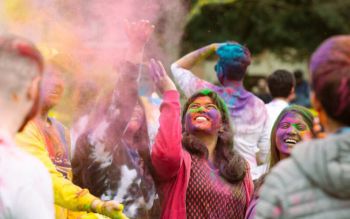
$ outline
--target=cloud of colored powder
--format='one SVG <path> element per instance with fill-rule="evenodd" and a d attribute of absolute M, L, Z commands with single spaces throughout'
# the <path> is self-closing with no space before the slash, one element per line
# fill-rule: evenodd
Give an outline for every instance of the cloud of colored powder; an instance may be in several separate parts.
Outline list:
<path fill-rule="evenodd" d="M 62 105 L 71 105 L 70 111 L 78 110 L 74 107 L 75 97 L 84 96 L 85 99 L 87 95 L 80 95 L 80 91 L 84 89 L 84 85 L 94 83 L 97 91 L 102 87 L 112 87 L 114 83 L 105 84 L 108 78 L 116 76 L 115 65 L 124 57 L 127 41 L 123 27 L 125 20 L 134 21 L 145 19 L 149 20 L 156 25 L 156 30 L 145 51 L 146 60 L 152 56 L 160 59 L 168 64 L 176 58 L 184 24 L 186 11 L 183 1 L 157 0 L 78 0 L 71 1 L 51 0 L 3 0 L 0 4 L 0 34 L 9 33 L 19 35 L 34 41 L 41 51 L 47 61 L 66 73 L 66 92 L 70 96 L 64 98 Z M 72 118 L 61 118 L 69 123 Z"/>

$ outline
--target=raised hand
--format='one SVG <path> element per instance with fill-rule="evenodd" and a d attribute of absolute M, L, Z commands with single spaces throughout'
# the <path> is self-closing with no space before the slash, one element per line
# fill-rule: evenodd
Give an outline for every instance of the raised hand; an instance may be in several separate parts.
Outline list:
<path fill-rule="evenodd" d="M 154 30 L 154 25 L 153 25 L 147 20 L 142 20 L 135 22 L 131 22 L 125 21 L 125 31 L 129 41 L 131 47 L 139 48 L 143 48 L 144 46 L 148 41 L 150 37 Z"/>
<path fill-rule="evenodd" d="M 168 75 L 164 67 L 160 61 L 153 59 L 151 59 L 149 65 L 149 71 L 154 82 L 157 87 L 161 93 L 162 95 L 165 91 L 170 90 L 177 90 L 175 85 L 171 78 Z"/>

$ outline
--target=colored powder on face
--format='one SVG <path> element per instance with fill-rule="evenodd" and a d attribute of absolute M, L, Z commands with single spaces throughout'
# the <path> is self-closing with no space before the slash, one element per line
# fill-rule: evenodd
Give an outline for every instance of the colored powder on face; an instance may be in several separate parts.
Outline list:
<path fill-rule="evenodd" d="M 216 131 L 215 130 L 220 128 L 221 124 L 220 118 L 221 120 L 220 113 L 219 114 L 218 110 L 212 109 L 210 111 L 206 113 L 212 120 L 212 128 L 211 126 L 212 131 Z"/>
<path fill-rule="evenodd" d="M 209 133 L 213 133 L 218 130 L 221 126 L 221 117 L 219 111 L 215 109 L 212 109 L 207 112 L 206 113 L 203 106 L 199 107 L 201 108 L 191 110 L 191 109 L 187 112 L 185 117 L 186 121 L 186 131 L 187 129 L 190 133 L 196 131 L 197 129 L 196 124 L 193 124 L 192 118 L 194 117 L 192 115 L 196 113 L 200 113 L 204 116 L 210 118 L 210 125 L 207 126 L 207 130 L 204 130 Z"/>

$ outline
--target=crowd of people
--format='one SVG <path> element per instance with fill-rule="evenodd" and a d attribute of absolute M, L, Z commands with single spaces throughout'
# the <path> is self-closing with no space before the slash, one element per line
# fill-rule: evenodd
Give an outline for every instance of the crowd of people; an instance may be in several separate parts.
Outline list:
<path fill-rule="evenodd" d="M 237 42 L 213 43 L 185 55 L 171 65 L 170 73 L 160 60 L 144 60 L 143 51 L 155 28 L 148 21 L 142 20 L 127 25 L 125 30 L 129 43 L 124 60 L 117 64 L 118 78 L 112 91 L 96 101 L 94 108 L 86 112 L 83 125 L 74 127 L 74 132 L 49 115 L 49 111 L 58 104 L 63 94 L 64 81 L 60 72 L 45 65 L 46 61 L 33 43 L 18 36 L 0 36 L 0 116 L 2 120 L 0 134 L 0 218 L 47 219 L 150 218 L 174 219 L 197 218 L 219 219 L 230 218 L 349 218 L 350 206 L 350 36 L 334 36 L 324 41 L 312 55 L 309 66 L 311 87 L 304 81 L 300 72 L 292 73 L 284 69 L 277 69 L 268 76 L 267 81 L 272 101 L 266 104 L 243 86 L 243 80 L 251 61 L 251 54 L 248 48 Z M 161 98 L 160 107 L 147 108 L 139 92 L 141 74 L 147 74 Z M 220 84 L 216 85 L 198 77 L 193 68 L 198 62 L 216 53 L 215 74 Z M 150 133 L 147 115 L 149 109 L 156 110 L 159 117 L 156 133 Z M 184 94 L 186 101 L 181 107 L 180 93 Z M 149 71 L 141 71 L 145 62 Z M 309 109 L 311 105 L 318 115 L 313 114 Z"/>

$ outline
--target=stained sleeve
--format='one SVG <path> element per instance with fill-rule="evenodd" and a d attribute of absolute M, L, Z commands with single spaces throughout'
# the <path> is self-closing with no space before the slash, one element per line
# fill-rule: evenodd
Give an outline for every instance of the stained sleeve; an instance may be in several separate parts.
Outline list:
<path fill-rule="evenodd" d="M 174 90 L 164 92 L 163 101 L 160 108 L 160 116 L 159 120 L 160 126 L 157 133 L 153 147 L 152 146 L 151 160 L 157 174 L 160 178 L 164 180 L 169 179 L 175 176 L 178 172 L 180 168 L 183 157 L 183 153 L 181 141 L 181 129 L 180 112 L 179 93 Z"/>

